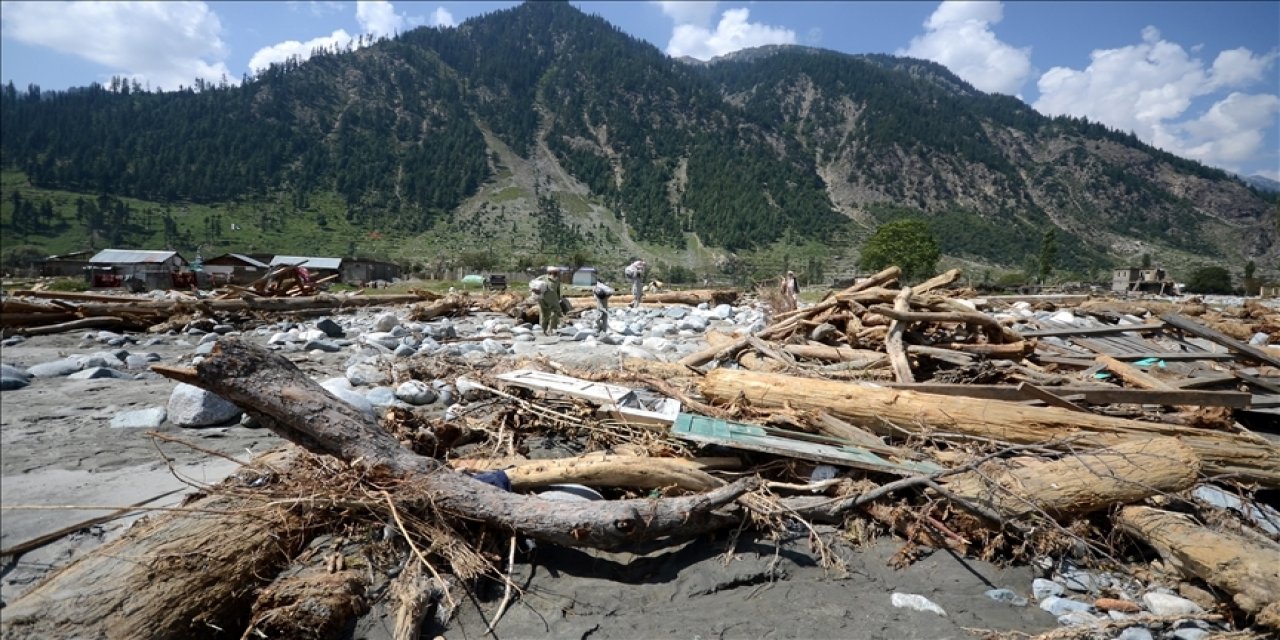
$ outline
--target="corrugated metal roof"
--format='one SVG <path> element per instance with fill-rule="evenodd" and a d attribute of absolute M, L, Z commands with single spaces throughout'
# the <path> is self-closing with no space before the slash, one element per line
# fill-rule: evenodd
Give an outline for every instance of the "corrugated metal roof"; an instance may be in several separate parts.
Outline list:
<path fill-rule="evenodd" d="M 223 255 L 217 256 L 206 261 L 206 263 L 226 257 L 234 258 L 250 266 L 261 268 L 268 268 L 267 264 L 258 260 L 243 254 L 235 253 L 228 253 Z"/>
<path fill-rule="evenodd" d="M 174 251 L 161 251 L 127 250 L 108 249 L 100 252 L 90 258 L 89 262 L 103 264 L 163 263 L 178 253 Z"/>
<path fill-rule="evenodd" d="M 277 255 L 272 260 L 270 264 L 271 267 L 285 265 L 296 266 L 300 264 L 310 269 L 322 269 L 337 270 L 341 268 L 342 258 L 337 258 L 294 256 L 287 256 Z"/>

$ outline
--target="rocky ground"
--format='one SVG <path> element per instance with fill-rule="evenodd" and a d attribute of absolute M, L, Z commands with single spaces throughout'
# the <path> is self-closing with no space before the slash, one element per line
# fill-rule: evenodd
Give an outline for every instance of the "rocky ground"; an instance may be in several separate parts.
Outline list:
<path fill-rule="evenodd" d="M 151 364 L 187 366 L 203 356 L 220 336 L 236 335 L 277 348 L 339 398 L 372 413 L 391 404 L 447 413 L 461 395 L 452 380 L 414 380 L 392 386 L 391 370 L 418 357 L 445 353 L 475 362 L 538 356 L 577 369 L 615 368 L 622 357 L 673 360 L 706 345 L 702 335 L 711 328 L 731 332 L 763 327 L 763 313 L 751 307 L 612 309 L 608 332 L 596 334 L 593 311 L 551 336 L 500 315 L 482 314 L 422 323 L 406 320 L 407 308 L 376 309 L 300 323 L 280 322 L 242 331 L 209 323 L 164 335 L 94 332 L 5 340 L 3 409 L 0 421 L 0 547 L 6 547 L 165 492 L 177 491 L 148 506 L 172 506 L 203 484 L 218 482 L 238 465 L 186 445 L 148 437 L 151 430 L 243 461 L 283 443 L 274 434 L 246 423 L 236 407 L 193 387 L 178 384 L 148 370 Z M 938 551 L 901 571 L 888 565 L 899 544 L 886 538 L 865 547 L 835 544 L 847 571 L 821 569 L 805 534 L 780 544 L 748 538 L 704 540 L 650 553 L 604 553 L 546 546 L 523 550 L 515 577 L 524 592 L 496 629 L 500 637 L 777 637 L 966 638 L 971 628 L 1034 633 L 1062 624 L 1094 623 L 1128 614 L 1104 612 L 1093 605 L 1100 592 L 1117 593 L 1155 613 L 1191 615 L 1201 608 L 1173 592 L 1075 568 L 1063 560 L 1046 560 L 1041 566 L 999 567 Z M 0 600 L 12 601 L 47 573 L 125 530 L 139 515 L 84 529 L 16 559 L 6 558 L 0 581 Z M 447 637 L 482 637 L 502 589 L 491 584 L 463 605 Z M 1198 639 L 1214 628 L 1190 621 L 1152 628 L 1136 627 L 1108 637 Z M 353 634 L 364 639 L 390 637 L 386 612 L 376 608 Z"/>

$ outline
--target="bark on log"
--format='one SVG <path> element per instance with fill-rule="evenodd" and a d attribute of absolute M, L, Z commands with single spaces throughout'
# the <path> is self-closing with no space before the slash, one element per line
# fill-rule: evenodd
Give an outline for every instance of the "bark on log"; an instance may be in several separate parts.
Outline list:
<path fill-rule="evenodd" d="M 885 420 L 910 433 L 937 432 L 1023 444 L 1037 444 L 1060 449 L 1101 448 L 1161 435 L 1178 437 L 1199 455 L 1208 473 L 1232 474 L 1270 486 L 1280 486 L 1280 447 L 1261 443 L 1242 435 L 1068 411 L 1052 407 L 1035 407 L 1009 402 L 933 395 L 873 386 L 764 373 L 716 369 L 703 378 L 702 394 L 716 403 L 729 403 L 741 394 L 755 406 L 823 410 L 877 433 L 885 433 Z"/>
<path fill-rule="evenodd" d="M 436 318 L 454 314 L 465 306 L 465 298 L 457 296 L 450 296 L 436 301 L 413 304 L 409 312 L 409 318 L 415 321 L 424 322 Z"/>
<path fill-rule="evenodd" d="M 365 597 L 367 578 L 363 572 L 352 569 L 330 572 L 324 565 L 309 568 L 299 574 L 278 580 L 262 590 L 254 604 L 254 616 L 252 622 L 242 635 L 241 640 L 256 638 L 288 638 L 302 640 L 337 640 L 349 622 L 367 612 L 370 607 Z"/>
<path fill-rule="evenodd" d="M 960 269 L 954 268 L 927 280 L 913 287 L 913 291 L 918 294 L 924 294 L 929 292 L 949 285 L 959 278 L 962 273 Z"/>
<path fill-rule="evenodd" d="M 317 531 L 315 520 L 299 509 L 254 510 L 264 501 L 248 497 L 210 495 L 185 505 L 190 511 L 140 521 L 125 534 L 57 572 L 3 609 L 2 636 L 12 639 L 81 638 L 146 638 L 237 637 L 237 633 L 219 637 L 214 626 L 229 629 L 246 624 L 254 588 L 270 579 L 294 557 Z M 269 467 L 286 473 L 293 455 L 277 452 L 260 457 L 254 466 L 266 474 Z"/>
<path fill-rule="evenodd" d="M 1234 602 L 1243 610 L 1257 616 L 1257 623 L 1280 630 L 1280 546 L 1213 530 L 1196 523 L 1187 516 L 1140 506 L 1129 506 L 1120 510 L 1113 519 L 1121 529 L 1141 540 L 1157 551 L 1164 560 L 1188 576 L 1197 577 L 1232 594 Z"/>
<path fill-rule="evenodd" d="M 992 474 L 971 473 L 958 476 L 946 483 L 946 489 L 958 496 L 980 504 L 1010 520 L 1041 512 L 1056 517 L 1087 513 L 1106 508 L 1115 503 L 1132 503 L 1162 492 L 1176 492 L 1193 486 L 1200 473 L 1200 460 L 1192 449 L 1173 438 L 1163 437 L 1126 443 L 1049 462 L 1038 462 Z"/>
<path fill-rule="evenodd" d="M 859 363 L 864 367 L 871 367 L 884 363 L 888 357 L 884 354 L 877 351 L 825 345 L 809 344 L 805 345 L 782 345 L 781 350 L 792 355 L 808 359 L 819 360 L 827 362 L 854 362 Z"/>
<path fill-rule="evenodd" d="M 411 484 L 429 496 L 429 504 L 441 513 L 515 531 L 543 541 L 566 545 L 607 548 L 674 535 L 687 536 L 717 528 L 734 520 L 716 512 L 753 487 L 754 480 L 744 479 L 702 495 L 656 500 L 627 500 L 583 503 L 556 503 L 508 492 L 447 469 L 437 460 L 421 457 L 404 448 L 372 419 L 328 393 L 283 356 L 237 339 L 220 340 L 213 354 L 192 369 L 153 367 L 165 376 L 207 389 L 239 405 L 273 432 L 310 450 L 411 479 Z"/>
<path fill-rule="evenodd" d="M 75 320 L 42 326 L 22 328 L 16 331 L 17 334 L 28 336 L 50 335 L 52 334 L 88 328 L 117 328 L 128 327 L 143 328 L 145 324 L 140 325 L 119 317 L 94 317 Z"/>
<path fill-rule="evenodd" d="M 889 327 L 889 331 L 885 342 L 885 346 L 897 383 L 910 383 L 915 381 L 913 376 L 903 342 L 903 335 L 909 322 L 897 317 L 889 316 L 894 318 Z M 896 314 L 909 314 L 912 291 L 911 287 L 904 287 L 895 299 L 894 306 L 890 311 Z M 890 315 L 885 312 L 880 315 Z"/>
<path fill-rule="evenodd" d="M 726 345 L 714 344 L 704 349 L 689 355 L 679 360 L 679 364 L 690 367 L 696 367 L 715 360 L 722 360 L 732 357 L 748 345 L 750 337 L 744 337 Z"/>
<path fill-rule="evenodd" d="M 706 491 L 720 487 L 726 483 L 703 471 L 711 465 L 725 464 L 723 459 L 711 459 L 707 461 L 600 454 L 589 454 L 571 458 L 523 461 L 505 471 L 514 490 L 525 490 L 561 483 L 575 483 L 591 486 L 648 489 L 675 487 L 694 492 Z M 457 469 L 486 470 L 501 469 L 490 460 L 451 460 L 449 467 Z"/>
<path fill-rule="evenodd" d="M 896 321 L 909 322 L 960 323 L 982 327 L 993 342 L 1012 343 L 1020 342 L 1022 338 L 1017 332 L 1002 325 L 994 318 L 983 313 L 972 311 L 961 312 L 957 311 L 937 312 L 913 312 L 904 309 L 900 311 L 896 303 L 893 309 L 880 305 L 872 306 L 868 311 L 888 317 Z"/>

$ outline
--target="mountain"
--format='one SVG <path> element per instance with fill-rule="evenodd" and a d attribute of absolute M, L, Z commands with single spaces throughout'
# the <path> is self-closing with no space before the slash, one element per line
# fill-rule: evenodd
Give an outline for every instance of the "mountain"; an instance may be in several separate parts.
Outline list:
<path fill-rule="evenodd" d="M 1249 176 L 1241 176 L 1241 180 L 1258 190 L 1273 193 L 1280 193 L 1280 182 L 1271 179 L 1261 175 L 1251 175 Z"/>
<path fill-rule="evenodd" d="M 1147 251 L 1191 260 L 1260 261 L 1278 253 L 1275 200 L 1223 172 L 1151 148 L 1132 137 L 1080 119 L 1044 117 L 1014 98 L 981 93 L 936 63 L 882 55 L 856 56 L 804 47 L 766 47 L 696 64 L 678 60 L 563 2 L 536 2 L 474 18 L 453 29 L 422 28 L 353 50 L 320 50 L 307 61 L 290 60 L 236 86 L 198 84 L 172 93 L 149 93 L 126 81 L 62 92 L 18 91 L 9 83 L 0 96 L 0 163 L 27 176 L 26 203 L 44 190 L 116 198 L 162 212 L 165 227 L 91 214 L 94 207 L 59 196 L 50 215 L 5 193 L 0 205 L 7 237 L 37 243 L 53 229 L 123 243 L 209 244 L 241 249 L 220 230 L 236 219 L 238 229 L 272 234 L 269 243 L 374 243 L 401 259 L 442 252 L 516 265 L 579 254 L 618 262 L 631 255 L 656 256 L 676 267 L 729 272 L 757 255 L 774 260 L 843 261 L 877 223 L 904 216 L 923 216 L 935 230 L 946 254 L 982 264 L 1018 267 L 1037 252 L 1044 231 L 1057 227 L 1062 267 L 1086 273 Z"/>

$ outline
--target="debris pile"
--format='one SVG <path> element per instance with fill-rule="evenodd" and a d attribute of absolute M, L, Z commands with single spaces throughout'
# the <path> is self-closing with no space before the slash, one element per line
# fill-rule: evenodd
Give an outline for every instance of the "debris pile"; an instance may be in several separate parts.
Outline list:
<path fill-rule="evenodd" d="M 960 276 L 953 270 L 913 287 L 896 287 L 899 271 L 893 267 L 801 309 L 757 321 L 756 311 L 731 309 L 737 292 L 680 292 L 645 297 L 666 309 L 612 310 L 606 336 L 569 326 L 565 341 L 616 346 L 615 367 L 574 367 L 539 349 L 560 343 L 491 317 L 472 338 L 436 325 L 447 315 L 494 313 L 527 323 L 525 299 L 516 292 L 413 300 L 406 323 L 380 315 L 362 336 L 298 326 L 257 344 L 251 334 L 215 338 L 191 366 L 154 366 L 158 373 L 233 403 L 252 420 L 298 445 L 260 458 L 170 516 L 153 518 L 37 586 L 4 609 L 8 638 L 74 636 L 92 628 L 112 637 L 182 637 L 217 627 L 232 637 L 333 637 L 376 607 L 388 612 L 398 639 L 445 630 L 465 590 L 486 579 L 506 586 L 489 622 L 492 631 L 515 596 L 510 575 L 520 540 L 571 547 L 628 548 L 744 528 L 776 540 L 799 532 L 832 573 L 844 570 L 832 547 L 894 534 L 903 544 L 893 562 L 905 566 L 936 549 L 1038 568 L 1034 584 L 976 594 L 1013 606 L 1038 605 L 1064 627 L 1045 637 L 1193 637 L 1229 631 L 1254 638 L 1280 629 L 1280 515 L 1264 498 L 1280 486 L 1280 447 L 1261 430 L 1274 422 L 1280 361 L 1268 344 L 1280 340 L 1280 314 L 1259 304 L 1225 312 L 1061 297 L 986 298 L 944 290 Z M 358 351 L 343 377 L 317 383 L 284 356 L 319 351 L 325 340 Z M 944 616 L 947 611 L 920 594 L 893 593 L 892 605 Z M 684 333 L 681 346 L 647 351 L 635 347 Z M 748 327 L 711 321 L 736 315 L 752 320 Z M 85 319 L 95 300 L 67 308 Z M 78 607 L 51 607 L 70 598 Z"/>

